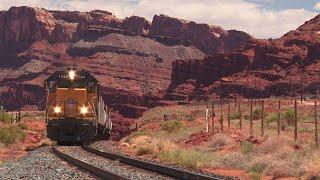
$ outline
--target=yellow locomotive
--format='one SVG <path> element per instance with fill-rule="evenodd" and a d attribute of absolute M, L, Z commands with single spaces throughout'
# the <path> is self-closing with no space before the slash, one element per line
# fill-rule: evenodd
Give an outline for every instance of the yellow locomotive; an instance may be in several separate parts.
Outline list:
<path fill-rule="evenodd" d="M 46 104 L 46 108 L 47 136 L 51 139 L 60 142 L 84 142 L 92 140 L 98 137 L 108 138 L 112 127 L 111 119 L 107 112 L 107 109 L 101 96 L 100 91 L 99 82 L 88 71 L 72 68 L 68 68 L 60 71 L 57 71 L 48 77 L 45 81 L 46 95 L 47 95 Z"/>

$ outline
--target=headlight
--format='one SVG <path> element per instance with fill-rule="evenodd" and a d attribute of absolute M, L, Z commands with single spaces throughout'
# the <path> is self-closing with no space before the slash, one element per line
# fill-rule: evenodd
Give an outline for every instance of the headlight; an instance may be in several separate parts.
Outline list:
<path fill-rule="evenodd" d="M 69 76 L 70 80 L 74 80 L 76 75 L 75 71 L 74 70 L 70 70 L 69 72 Z"/>
<path fill-rule="evenodd" d="M 57 106 L 55 107 L 54 108 L 54 112 L 57 114 L 61 113 L 61 107 Z"/>
<path fill-rule="evenodd" d="M 84 115 L 88 113 L 88 107 L 84 106 L 80 108 L 80 113 Z"/>

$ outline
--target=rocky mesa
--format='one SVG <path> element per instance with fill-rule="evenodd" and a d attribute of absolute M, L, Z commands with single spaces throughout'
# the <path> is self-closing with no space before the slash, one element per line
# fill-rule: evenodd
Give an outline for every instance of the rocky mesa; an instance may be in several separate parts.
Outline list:
<path fill-rule="evenodd" d="M 117 122 L 115 126 L 121 125 L 128 126 L 132 119 L 139 117 L 147 108 L 182 101 L 198 99 L 208 99 L 219 96 L 224 97 L 242 96 L 247 97 L 268 97 L 274 95 L 293 95 L 299 92 L 299 79 L 302 72 L 305 77 L 303 89 L 305 93 L 315 94 L 319 87 L 320 59 L 319 39 L 320 35 L 319 16 L 307 22 L 295 30 L 289 32 L 279 39 L 259 40 L 244 32 L 233 30 L 225 30 L 218 26 L 203 24 L 184 20 L 163 15 L 155 15 L 151 23 L 143 17 L 134 16 L 121 19 L 114 16 L 111 12 L 98 10 L 89 12 L 67 11 L 57 11 L 28 7 L 13 7 L 8 10 L 0 12 L 0 102 L 6 109 L 11 110 L 20 108 L 33 109 L 43 108 L 44 100 L 43 80 L 50 74 L 60 68 L 74 65 L 92 72 L 102 84 L 104 99 L 112 109 L 113 115 Z"/>

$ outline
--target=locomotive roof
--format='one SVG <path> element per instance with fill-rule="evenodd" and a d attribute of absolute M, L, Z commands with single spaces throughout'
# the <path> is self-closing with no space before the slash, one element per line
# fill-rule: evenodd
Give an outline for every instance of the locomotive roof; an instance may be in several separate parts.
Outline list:
<path fill-rule="evenodd" d="M 90 80 L 93 81 L 98 82 L 98 81 L 94 76 L 90 74 L 90 72 L 83 69 L 67 68 L 67 69 L 56 71 L 48 77 L 47 78 L 45 81 L 55 80 L 60 79 L 59 76 L 60 75 L 68 75 L 68 74 L 70 70 L 73 70 L 77 73 L 75 74 L 84 75 L 86 80 Z"/>

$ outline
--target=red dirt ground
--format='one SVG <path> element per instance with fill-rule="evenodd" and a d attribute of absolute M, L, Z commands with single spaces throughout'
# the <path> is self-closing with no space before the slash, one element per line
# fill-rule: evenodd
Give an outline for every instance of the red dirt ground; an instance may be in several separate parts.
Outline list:
<path fill-rule="evenodd" d="M 39 146 L 41 141 L 45 138 L 44 136 L 46 127 L 45 126 L 45 121 L 41 120 L 24 120 L 21 122 L 25 124 L 28 126 L 28 130 L 23 130 L 25 131 L 27 135 L 26 139 L 22 142 L 18 142 L 7 147 L 3 146 L 4 147 L 0 147 L 0 162 L 3 161 L 8 161 L 15 160 L 21 157 L 29 150 L 34 149 Z"/>

